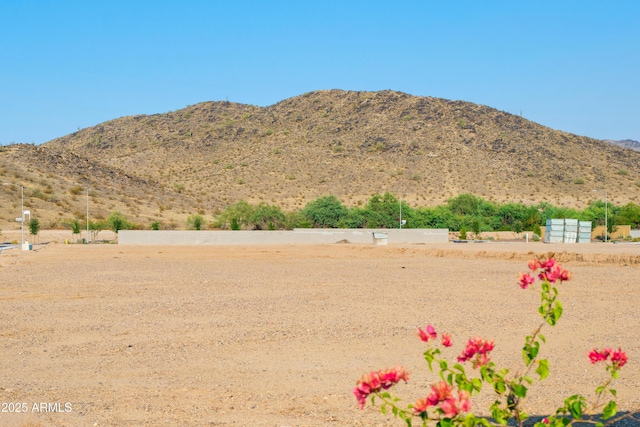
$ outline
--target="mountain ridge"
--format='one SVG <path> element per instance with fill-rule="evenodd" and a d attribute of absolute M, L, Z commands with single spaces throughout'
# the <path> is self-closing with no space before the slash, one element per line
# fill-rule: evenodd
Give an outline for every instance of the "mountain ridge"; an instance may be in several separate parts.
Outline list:
<path fill-rule="evenodd" d="M 489 200 L 531 203 L 546 201 L 565 206 L 583 206 L 598 196 L 591 190 L 607 190 L 610 198 L 620 203 L 640 201 L 640 154 L 595 139 L 554 130 L 518 116 L 483 105 L 430 97 L 419 97 L 393 91 L 365 92 L 327 90 L 310 92 L 263 107 L 224 101 L 199 103 L 170 113 L 121 117 L 38 145 L 42 157 L 68 156 L 102 168 L 102 180 L 115 199 L 100 208 L 103 216 L 108 209 L 119 208 L 143 223 L 154 219 L 181 223 L 188 214 L 198 212 L 212 214 L 240 200 L 276 204 L 286 210 L 298 209 L 317 197 L 333 193 L 347 205 L 363 204 L 371 195 L 390 191 L 415 206 L 435 206 L 460 193 L 471 193 Z M 64 183 L 74 179 L 93 189 L 99 199 L 101 182 L 90 176 L 73 175 L 73 168 L 51 162 L 45 173 L 54 178 L 56 169 L 62 178 L 57 194 L 64 192 Z M 120 184 L 109 183 L 118 176 Z"/>

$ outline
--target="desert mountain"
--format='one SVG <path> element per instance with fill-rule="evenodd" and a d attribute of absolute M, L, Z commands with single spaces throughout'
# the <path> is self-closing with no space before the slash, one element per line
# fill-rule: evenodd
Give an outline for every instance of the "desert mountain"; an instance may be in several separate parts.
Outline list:
<path fill-rule="evenodd" d="M 605 140 L 605 142 L 624 148 L 631 149 L 631 150 L 640 151 L 640 142 L 634 140 L 628 139 L 624 139 L 626 140 Z"/>
<path fill-rule="evenodd" d="M 333 193 L 347 205 L 365 203 L 371 195 L 388 191 L 401 196 L 413 206 L 434 206 L 466 191 L 489 200 L 534 203 L 545 201 L 564 206 L 584 207 L 591 200 L 603 197 L 592 189 L 607 190 L 610 202 L 640 202 L 640 152 L 626 150 L 603 141 L 550 129 L 515 115 L 467 102 L 415 96 L 393 91 L 359 92 L 333 90 L 310 92 L 264 108 L 229 102 L 204 102 L 170 113 L 124 117 L 81 130 L 38 146 L 8 145 L 0 154 L 0 180 L 24 185 L 28 202 L 51 226 L 74 216 L 84 218 L 86 187 L 90 188 L 89 195 L 92 216 L 103 217 L 116 208 L 144 225 L 155 219 L 182 227 L 186 216 L 198 212 L 208 215 L 240 200 L 276 204 L 285 210 L 298 209 L 317 197 Z M 8 186 L 0 189 L 0 219 L 12 222 L 19 211 L 19 188 Z"/>

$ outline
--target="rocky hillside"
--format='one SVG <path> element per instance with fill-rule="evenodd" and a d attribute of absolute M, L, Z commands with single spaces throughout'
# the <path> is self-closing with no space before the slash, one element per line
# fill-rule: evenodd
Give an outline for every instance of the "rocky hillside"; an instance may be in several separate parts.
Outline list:
<path fill-rule="evenodd" d="M 356 92 L 335 90 L 310 92 L 265 108 L 227 102 L 206 102 L 165 114 L 122 117 L 57 139 L 37 147 L 25 145 L 7 147 L 0 155 L 1 181 L 19 182 L 42 191 L 49 186 L 62 206 L 51 204 L 38 207 L 52 214 L 50 222 L 71 216 L 76 206 L 68 190 L 75 186 L 90 187 L 97 210 L 102 216 L 116 207 L 146 225 L 150 220 L 173 221 L 180 227 L 186 215 L 199 212 L 209 215 L 239 200 L 277 204 L 286 210 L 299 208 L 321 195 L 334 194 L 348 205 L 365 203 L 372 194 L 391 191 L 415 206 L 437 205 L 460 193 L 469 192 L 490 200 L 533 202 L 547 201 L 561 205 L 582 207 L 598 196 L 592 189 L 605 189 L 614 203 L 640 202 L 640 154 L 597 140 L 557 131 L 489 107 L 466 102 L 415 96 L 392 91 Z M 1 219 L 15 218 L 14 207 L 8 210 L 2 205 Z M 15 188 L 7 187 L 0 194 L 0 200 L 8 200 Z"/>

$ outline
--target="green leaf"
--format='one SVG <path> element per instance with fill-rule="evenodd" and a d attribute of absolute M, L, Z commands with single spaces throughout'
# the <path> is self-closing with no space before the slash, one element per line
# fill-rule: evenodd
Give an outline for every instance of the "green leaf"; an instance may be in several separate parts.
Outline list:
<path fill-rule="evenodd" d="M 617 391 L 614 389 L 609 389 L 610 392 L 614 397 L 617 396 Z"/>
<path fill-rule="evenodd" d="M 524 376 L 523 379 L 526 382 L 530 385 L 533 383 L 533 378 L 532 378 L 528 376 Z"/>
<path fill-rule="evenodd" d="M 505 393 L 506 389 L 506 385 L 504 380 L 500 379 L 494 383 L 494 389 L 496 392 L 497 393 L 501 395 Z"/>
<path fill-rule="evenodd" d="M 605 425 L 601 422 L 597 422 L 595 425 L 595 427 L 602 427 Z"/>
<path fill-rule="evenodd" d="M 617 410 L 617 406 L 616 402 L 612 400 L 606 406 L 603 410 L 602 415 L 603 413 L 602 418 L 605 420 L 612 417 L 616 414 Z"/>
<path fill-rule="evenodd" d="M 516 384 L 513 382 L 511 383 L 511 387 L 512 389 L 514 394 L 519 397 L 522 398 L 526 397 L 527 389 L 524 385 L 520 384 Z"/>
<path fill-rule="evenodd" d="M 583 408 L 583 403 L 579 401 L 575 401 L 569 406 L 569 410 L 572 415 L 574 419 L 580 419 L 582 418 Z"/>
<path fill-rule="evenodd" d="M 473 388 L 474 390 L 479 392 L 481 390 L 482 386 L 482 380 L 478 378 L 474 378 L 472 381 Z"/>
<path fill-rule="evenodd" d="M 386 404 L 382 406 L 381 405 L 381 410 L 382 414 L 386 415 L 387 411 L 387 406 Z"/>
<path fill-rule="evenodd" d="M 540 334 L 538 335 L 540 339 L 543 343 L 546 343 L 546 339 L 544 335 Z"/>
<path fill-rule="evenodd" d="M 542 380 L 546 378 L 549 374 L 549 364 L 547 359 L 543 359 L 538 362 L 538 366 L 536 370 L 536 373 L 540 376 L 540 380 Z"/>
<path fill-rule="evenodd" d="M 461 373 L 465 373 L 465 369 L 464 368 L 461 364 L 457 363 L 455 364 L 454 364 L 452 369 L 455 370 L 459 371 Z"/>
<path fill-rule="evenodd" d="M 448 366 L 448 364 L 446 360 L 443 360 L 439 362 L 441 371 L 447 370 Z"/>

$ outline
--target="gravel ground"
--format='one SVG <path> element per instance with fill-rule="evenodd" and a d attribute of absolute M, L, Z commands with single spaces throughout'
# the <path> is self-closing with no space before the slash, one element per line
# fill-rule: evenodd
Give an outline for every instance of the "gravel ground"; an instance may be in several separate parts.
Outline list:
<path fill-rule="evenodd" d="M 596 386 L 608 376 L 601 365 L 590 365 L 586 355 L 593 347 L 622 347 L 630 358 L 615 385 L 621 413 L 635 413 L 640 406 L 640 347 L 639 343 L 640 245 L 556 245 L 509 243 L 384 246 L 342 244 L 311 246 L 182 247 L 48 244 L 25 253 L 13 248 L 0 254 L 1 356 L 0 391 L 4 408 L 15 412 L 0 412 L 0 426 L 179 426 L 190 425 L 285 426 L 371 426 L 404 425 L 374 408 L 358 409 L 351 390 L 364 372 L 401 365 L 411 372 L 411 380 L 395 390 L 406 404 L 425 396 L 437 376 L 429 372 L 422 356 L 425 346 L 416 336 L 416 329 L 429 323 L 453 336 L 454 345 L 443 354 L 454 360 L 468 338 L 476 335 L 495 340 L 494 362 L 517 371 L 521 366 L 520 351 L 524 337 L 538 325 L 539 292 L 519 289 L 516 278 L 533 255 L 552 252 L 573 274 L 573 280 L 560 287 L 565 313 L 557 327 L 547 329 L 542 354 L 550 360 L 551 375 L 531 387 L 525 406 L 532 416 L 548 416 L 569 395 L 581 393 L 591 397 Z M 474 399 L 474 408 L 486 408 L 493 397 L 488 391 Z M 26 412 L 15 413 L 16 403 L 26 404 Z M 622 425 L 640 425 L 640 416 Z"/>

